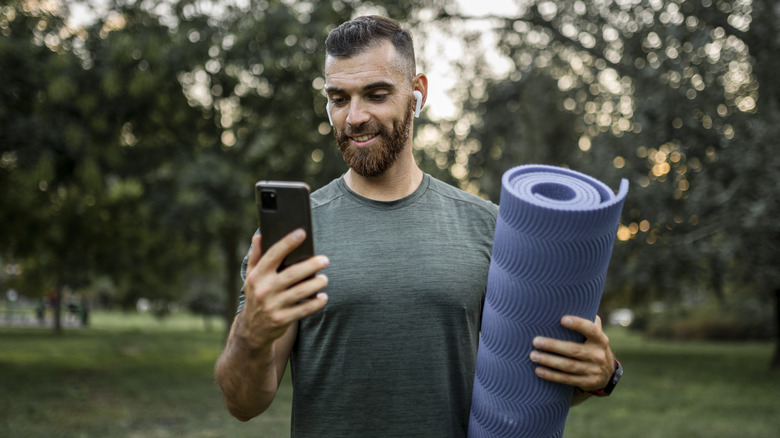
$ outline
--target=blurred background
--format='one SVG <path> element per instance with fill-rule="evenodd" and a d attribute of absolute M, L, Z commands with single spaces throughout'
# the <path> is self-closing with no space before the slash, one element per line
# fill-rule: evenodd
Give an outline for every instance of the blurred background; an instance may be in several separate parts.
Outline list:
<path fill-rule="evenodd" d="M 239 267 L 257 225 L 253 186 L 258 179 L 295 179 L 319 188 L 346 171 L 326 120 L 323 71 L 325 37 L 334 26 L 361 14 L 383 14 L 397 19 L 414 34 L 419 71 L 428 74 L 431 95 L 415 128 L 414 150 L 421 168 L 437 178 L 499 203 L 501 174 L 514 165 L 537 163 L 565 166 L 591 175 L 615 188 L 624 177 L 630 182 L 600 313 L 607 323 L 648 340 L 758 343 L 761 372 L 780 367 L 777 324 L 780 319 L 780 159 L 777 152 L 780 135 L 780 5 L 772 0 L 550 0 L 458 1 L 140 0 L 14 0 L 0 2 L 0 310 L 0 338 L 26 340 L 19 327 L 44 327 L 46 335 L 101 323 L 130 315 L 150 315 L 155 324 L 193 314 L 222 337 L 235 312 L 240 286 Z"/>

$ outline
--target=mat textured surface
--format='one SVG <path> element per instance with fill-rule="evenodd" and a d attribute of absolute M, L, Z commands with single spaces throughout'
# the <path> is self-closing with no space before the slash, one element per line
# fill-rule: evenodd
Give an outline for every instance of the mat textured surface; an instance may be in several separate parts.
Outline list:
<path fill-rule="evenodd" d="M 535 335 L 582 342 L 583 336 L 560 326 L 560 318 L 565 315 L 574 315 L 593 320 L 597 314 L 622 208 L 628 189 L 628 181 L 622 180 L 617 195 L 603 183 L 585 174 L 562 168 L 540 165 L 527 165 L 512 168 L 503 175 L 500 204 L 486 294 L 469 424 L 469 437 L 512 437 L 541 438 L 562 436 L 573 391 L 572 387 L 545 381 L 534 375 L 535 366 L 529 359 Z"/>

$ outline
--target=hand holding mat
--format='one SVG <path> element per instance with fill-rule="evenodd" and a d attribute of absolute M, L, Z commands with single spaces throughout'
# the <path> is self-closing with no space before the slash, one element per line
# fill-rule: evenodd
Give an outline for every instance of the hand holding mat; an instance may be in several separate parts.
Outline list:
<path fill-rule="evenodd" d="M 628 182 L 622 179 L 617 196 L 608 186 L 589 176 L 567 169 L 541 165 L 527 165 L 512 168 L 503 175 L 501 197 L 485 300 L 469 424 L 469 437 L 561 437 L 572 396 L 573 387 L 543 380 L 534 374 L 535 365 L 529 358 L 535 336 L 582 342 L 584 337 L 559 325 L 562 315 L 576 315 L 594 321 L 598 309 L 622 207 L 628 190 Z"/>

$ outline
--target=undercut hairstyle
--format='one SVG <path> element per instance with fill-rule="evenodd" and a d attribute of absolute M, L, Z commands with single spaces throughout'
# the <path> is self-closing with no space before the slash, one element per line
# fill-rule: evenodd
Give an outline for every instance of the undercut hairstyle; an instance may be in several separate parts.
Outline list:
<path fill-rule="evenodd" d="M 401 28 L 398 22 L 388 17 L 375 16 L 361 16 L 342 24 L 330 32 L 325 42 L 326 55 L 347 58 L 357 55 L 369 49 L 376 47 L 389 40 L 395 48 L 399 59 L 399 68 L 411 80 L 416 73 L 415 56 L 411 33 Z"/>

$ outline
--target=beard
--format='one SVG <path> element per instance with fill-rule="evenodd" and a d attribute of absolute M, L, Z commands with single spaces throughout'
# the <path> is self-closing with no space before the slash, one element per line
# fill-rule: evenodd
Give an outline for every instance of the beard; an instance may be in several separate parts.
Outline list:
<path fill-rule="evenodd" d="M 400 123 L 394 122 L 392 132 L 382 125 L 377 125 L 371 122 L 367 122 L 355 127 L 348 125 L 346 130 L 341 132 L 334 130 L 334 134 L 343 158 L 347 165 L 360 176 L 367 177 L 375 177 L 384 174 L 395 162 L 405 146 L 409 137 L 412 118 L 411 99 L 403 119 Z M 350 145 L 350 138 L 368 133 L 375 133 L 382 137 L 376 144 L 364 149 L 360 149 Z"/>

